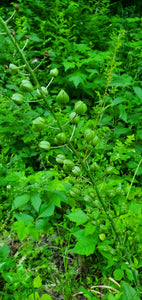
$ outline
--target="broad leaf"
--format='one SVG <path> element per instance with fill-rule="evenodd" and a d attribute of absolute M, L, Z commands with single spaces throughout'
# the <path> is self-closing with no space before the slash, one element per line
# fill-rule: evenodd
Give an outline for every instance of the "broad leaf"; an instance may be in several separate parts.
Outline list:
<path fill-rule="evenodd" d="M 25 194 L 24 195 L 16 197 L 14 201 L 12 206 L 12 210 L 14 210 L 18 208 L 19 208 L 24 205 L 29 201 L 30 197 L 29 195 Z"/>
<path fill-rule="evenodd" d="M 142 89 L 139 87 L 135 87 L 133 88 L 135 93 L 142 102 Z"/>
<path fill-rule="evenodd" d="M 43 204 L 41 207 L 39 218 L 45 218 L 53 215 L 54 214 L 55 204 L 53 201 L 50 201 L 48 205 L 47 204 Z"/>
<path fill-rule="evenodd" d="M 92 235 L 95 231 L 96 230 L 96 226 L 92 225 L 91 222 L 88 222 L 85 228 L 85 236 Z"/>
<path fill-rule="evenodd" d="M 84 82 L 87 76 L 86 75 L 81 73 L 82 72 L 76 72 L 69 76 L 69 79 L 67 80 L 73 82 L 74 86 L 77 88 L 80 83 L 84 84 Z"/>
<path fill-rule="evenodd" d="M 31 201 L 32 205 L 37 212 L 39 212 L 39 209 L 41 205 L 41 201 L 40 194 L 37 193 L 35 194 L 31 197 Z"/>
<path fill-rule="evenodd" d="M 52 300 L 52 297 L 51 296 L 47 294 L 43 294 L 40 299 L 41 300 Z"/>
<path fill-rule="evenodd" d="M 87 215 L 80 209 L 75 209 L 75 211 L 71 213 L 67 216 L 70 220 L 71 221 L 76 222 L 78 226 L 79 225 L 84 224 L 87 220 Z"/>
<path fill-rule="evenodd" d="M 34 288 L 40 288 L 42 285 L 42 281 L 39 275 L 35 278 L 34 277 L 33 284 Z"/>
<path fill-rule="evenodd" d="M 16 214 L 14 215 L 17 220 L 20 221 L 18 220 L 23 220 L 25 225 L 27 225 L 33 223 L 34 219 L 32 216 L 27 214 L 22 213 L 20 214 Z"/>
<path fill-rule="evenodd" d="M 91 237 L 85 237 L 83 238 L 78 241 L 73 249 L 71 249 L 71 252 L 76 253 L 82 255 L 84 255 L 89 256 L 89 255 L 94 253 L 95 249 L 98 239 L 96 236 L 96 239 Z"/>
<path fill-rule="evenodd" d="M 14 230 L 16 230 L 19 240 L 21 241 L 25 239 L 29 233 L 29 230 L 25 225 L 23 221 L 24 220 L 18 220 L 20 221 L 16 221 L 13 225 Z"/>
<path fill-rule="evenodd" d="M 137 293 L 137 291 L 133 288 L 126 282 L 124 281 L 122 284 L 122 289 L 123 293 L 121 299 L 122 300 L 140 300 L 140 298 Z"/>
<path fill-rule="evenodd" d="M 114 278 L 116 281 L 120 281 L 123 277 L 124 275 L 124 271 L 121 269 L 117 269 L 113 272 Z"/>

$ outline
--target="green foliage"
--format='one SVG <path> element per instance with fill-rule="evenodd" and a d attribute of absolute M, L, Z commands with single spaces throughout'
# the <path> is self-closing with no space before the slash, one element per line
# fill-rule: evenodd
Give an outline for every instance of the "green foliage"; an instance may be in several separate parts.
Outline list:
<path fill-rule="evenodd" d="M 1 196 L 0 194 L 1 237 L 0 261 L 1 299 L 58 299 L 61 293 L 65 299 L 77 299 L 78 291 L 88 299 L 97 299 L 97 295 L 109 300 L 128 299 L 140 299 L 139 292 L 141 281 L 142 222 L 141 181 L 142 170 L 141 161 L 142 128 L 141 123 L 141 101 L 142 97 L 140 41 L 141 33 L 141 18 L 134 8 L 125 8 L 122 15 L 113 13 L 113 6 L 109 0 L 95 1 L 50 1 L 46 2 L 37 0 L 31 5 L 29 1 L 20 1 L 14 20 L 8 8 L 1 7 L 1 13 L 5 20 L 8 16 L 9 35 L 0 35 L 2 54 L 0 61 L 1 88 L 0 105 L 1 116 L 0 121 L 0 178 Z M 107 277 L 115 279 L 108 284 Z M 5 31 L 1 21 L 1 32 Z M 110 293 L 115 290 L 116 294 Z"/>

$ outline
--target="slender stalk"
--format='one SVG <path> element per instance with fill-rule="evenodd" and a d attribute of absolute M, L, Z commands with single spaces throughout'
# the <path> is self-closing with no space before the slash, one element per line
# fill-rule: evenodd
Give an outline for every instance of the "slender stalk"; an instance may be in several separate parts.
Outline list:
<path fill-rule="evenodd" d="M 69 147 L 80 162 L 86 174 L 90 180 L 96 192 L 99 202 L 100 202 L 108 220 L 109 220 L 113 230 L 121 246 L 124 246 L 124 253 L 130 265 L 131 268 L 133 264 L 130 254 L 123 243 L 123 240 L 121 234 L 118 230 L 112 218 L 107 209 L 106 205 L 103 200 L 101 196 L 97 186 L 94 179 L 93 178 L 84 161 L 80 158 L 80 154 L 78 152 L 74 147 L 71 142 L 69 138 L 67 138 L 67 143 Z M 14 38 L 11 34 L 7 26 L 6 21 L 5 23 L 1 17 L 0 18 L 0 23 L 2 24 L 5 31 L 18 51 L 23 60 L 30 75 L 34 83 L 39 90 L 43 99 L 47 105 L 48 108 L 51 113 L 56 121 L 60 130 L 65 133 L 65 128 L 61 125 L 59 120 L 54 112 L 53 108 L 48 105 L 47 99 L 43 91 L 42 90 L 40 85 L 34 72 L 30 66 L 23 52 Z M 132 268 L 133 277 L 134 277 L 135 286 L 138 287 L 139 285 L 136 269 Z M 105 94 L 106 96 L 108 86 L 106 88 Z M 52 77 L 50 85 L 53 79 Z M 104 101 L 105 99 L 105 95 L 103 100 Z M 111 73 L 110 71 L 110 75 L 111 77 Z"/>

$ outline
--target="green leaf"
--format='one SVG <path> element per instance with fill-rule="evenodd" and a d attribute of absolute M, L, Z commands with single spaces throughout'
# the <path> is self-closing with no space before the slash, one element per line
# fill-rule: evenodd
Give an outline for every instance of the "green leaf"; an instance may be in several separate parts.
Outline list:
<path fill-rule="evenodd" d="M 127 268 L 125 271 L 126 271 L 127 277 L 130 281 L 133 281 L 134 279 L 133 274 L 131 270 Z"/>
<path fill-rule="evenodd" d="M 96 226 L 93 225 L 89 222 L 88 222 L 85 228 L 85 236 L 92 235 L 95 231 L 96 230 Z"/>
<path fill-rule="evenodd" d="M 87 220 L 87 215 L 80 209 L 75 209 L 75 211 L 71 213 L 67 216 L 70 220 L 70 221 L 78 223 L 76 224 L 79 225 L 84 224 Z"/>
<path fill-rule="evenodd" d="M 55 203 L 52 201 L 50 201 L 48 205 L 46 204 L 42 205 L 41 208 L 39 218 L 45 218 L 53 215 L 54 213 L 55 207 Z"/>
<path fill-rule="evenodd" d="M 25 194 L 24 195 L 16 197 L 14 201 L 12 206 L 12 210 L 14 210 L 18 208 L 19 208 L 24 205 L 29 201 L 30 197 L 29 195 Z"/>
<path fill-rule="evenodd" d="M 39 209 L 41 205 L 41 201 L 40 194 L 37 193 L 35 194 L 31 197 L 31 201 L 32 205 L 37 212 L 39 212 Z"/>
<path fill-rule="evenodd" d="M 37 231 L 42 230 L 48 231 L 48 230 L 50 227 L 51 226 L 49 222 L 49 218 L 45 218 L 41 219 L 38 219 L 35 224 L 35 227 Z"/>
<path fill-rule="evenodd" d="M 65 67 L 65 73 L 68 69 L 72 69 L 75 68 L 75 63 L 73 62 L 64 61 L 63 63 L 64 69 Z"/>
<path fill-rule="evenodd" d="M 121 103 L 125 101 L 125 99 L 120 97 L 116 97 L 118 98 L 115 98 L 113 102 L 113 106 L 114 106 Z"/>
<path fill-rule="evenodd" d="M 122 284 L 122 289 L 123 293 L 121 299 L 122 300 L 140 300 L 140 297 L 138 295 L 136 290 L 130 286 L 127 282 L 123 281 Z"/>
<path fill-rule="evenodd" d="M 8 256 L 10 252 L 9 248 L 8 248 L 7 244 L 3 244 L 3 245 L 0 249 L 0 256 L 1 258 L 5 258 L 8 257 Z"/>
<path fill-rule="evenodd" d="M 48 195 L 50 199 L 50 201 L 52 201 L 55 205 L 56 206 L 60 208 L 61 208 L 61 202 L 69 203 L 68 202 L 68 201 L 67 197 L 64 192 L 60 191 L 55 191 L 53 192 L 49 192 Z"/>
<path fill-rule="evenodd" d="M 33 284 L 34 288 L 40 288 L 42 285 L 42 281 L 39 275 L 35 278 L 34 277 Z"/>
<path fill-rule="evenodd" d="M 25 225 L 27 225 L 33 223 L 34 219 L 32 216 L 27 214 L 22 213 L 20 214 L 15 214 L 14 216 L 19 222 L 19 220 L 23 220 Z"/>
<path fill-rule="evenodd" d="M 84 84 L 84 82 L 87 76 L 86 75 L 81 73 L 82 72 L 76 72 L 71 75 L 70 76 L 68 80 L 69 81 L 73 82 L 74 86 L 77 88 L 80 83 Z"/>
<path fill-rule="evenodd" d="M 135 87 L 133 88 L 135 93 L 142 102 L 142 89 L 139 87 Z"/>
<path fill-rule="evenodd" d="M 14 222 L 13 227 L 14 231 L 15 229 L 18 235 L 19 240 L 21 241 L 25 239 L 29 233 L 29 230 L 25 225 L 23 220 L 19 220 L 19 221 Z"/>
<path fill-rule="evenodd" d="M 8 263 L 4 262 L 0 262 L 0 272 L 3 272 L 4 266 Z"/>
<path fill-rule="evenodd" d="M 39 300 L 39 293 L 37 292 L 36 291 L 33 295 L 33 293 L 30 295 L 29 295 L 28 299 L 33 300 Z"/>
<path fill-rule="evenodd" d="M 133 212 L 134 214 L 138 214 L 138 212 L 142 210 L 142 203 L 137 203 L 136 201 L 132 201 L 129 206 L 129 210 Z"/>
<path fill-rule="evenodd" d="M 52 300 L 52 297 L 51 296 L 47 294 L 43 294 L 40 299 L 41 300 Z"/>
<path fill-rule="evenodd" d="M 117 86 L 124 87 L 132 85 L 132 77 L 127 75 L 127 74 L 120 75 L 114 74 L 112 74 L 112 82 L 108 85 L 112 87 L 113 86 Z"/>
<path fill-rule="evenodd" d="M 89 255 L 94 253 L 95 249 L 98 239 L 96 236 L 96 239 L 91 237 L 85 237 L 83 238 L 78 241 L 73 249 L 71 249 L 71 252 L 76 253 L 82 255 L 84 255 L 89 256 Z"/>
<path fill-rule="evenodd" d="M 126 113 L 124 105 L 120 104 L 122 105 L 119 105 L 119 109 L 120 113 L 119 118 L 123 120 L 125 122 L 127 122 L 127 113 Z"/>
<path fill-rule="evenodd" d="M 124 276 L 124 271 L 120 269 L 117 269 L 113 272 L 114 278 L 116 281 L 120 281 Z"/>

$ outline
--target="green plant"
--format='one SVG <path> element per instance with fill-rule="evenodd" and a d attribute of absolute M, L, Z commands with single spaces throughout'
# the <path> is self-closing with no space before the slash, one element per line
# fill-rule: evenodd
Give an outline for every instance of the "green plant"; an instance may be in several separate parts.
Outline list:
<path fill-rule="evenodd" d="M 18 119 L 17 115 L 28 120 L 22 133 L 22 126 L 13 134 L 17 137 L 20 131 L 21 148 L 25 147 L 24 151 L 18 151 L 16 140 L 14 145 L 9 143 L 4 130 L 2 130 L 2 145 L 7 144 L 7 148 L 2 151 L 3 165 L 2 176 L 6 175 L 2 182 L 2 186 L 10 185 L 10 192 L 3 192 L 5 196 L 10 199 L 9 207 L 12 207 L 11 214 L 14 218 L 12 230 L 17 233 L 20 241 L 24 240 L 30 235 L 38 242 L 41 233 L 47 233 L 59 220 L 63 222 L 67 232 L 71 234 L 71 238 L 68 248 L 68 253 L 73 253 L 90 258 L 95 254 L 98 258 L 98 265 L 102 273 L 102 277 L 108 277 L 113 272 L 115 279 L 121 281 L 123 288 L 119 295 L 123 299 L 127 294 L 134 295 L 139 299 L 136 291 L 130 286 L 134 285 L 139 289 L 137 269 L 141 268 L 140 250 L 140 236 L 131 231 L 130 223 L 134 224 L 136 232 L 141 222 L 141 206 L 140 199 L 141 195 L 136 176 L 141 171 L 140 153 L 134 145 L 135 138 L 133 132 L 126 139 L 122 135 L 130 132 L 134 123 L 131 115 L 129 120 L 130 128 L 126 128 L 128 112 L 132 112 L 133 105 L 124 105 L 125 101 L 122 97 L 113 98 L 117 91 L 117 87 L 126 87 L 131 85 L 131 78 L 125 75 L 122 80 L 112 72 L 120 68 L 120 64 L 116 62 L 116 55 L 120 44 L 120 40 L 124 34 L 117 38 L 114 50 L 114 54 L 106 70 L 106 83 L 103 96 L 97 91 L 97 97 L 92 113 L 86 111 L 90 101 L 82 101 L 75 99 L 69 101 L 69 97 L 63 90 L 56 96 L 57 88 L 51 90 L 52 97 L 41 87 L 33 70 L 25 57 L 24 52 L 8 29 L 7 24 L 1 18 L 1 23 L 5 31 L 13 43 L 25 65 L 23 69 L 27 70 L 30 81 L 26 79 L 24 74 L 18 74 L 14 66 L 14 76 L 16 76 L 17 93 L 22 82 L 23 97 L 19 107 L 16 103 L 11 102 L 11 109 Z M 65 297 L 70 297 L 72 292 L 70 279 L 67 275 L 67 261 L 63 281 L 66 277 L 67 284 L 63 292 Z M 77 88 L 86 79 L 78 73 L 69 76 L 69 81 L 74 83 Z M 78 51 L 96 56 L 85 45 L 78 45 Z M 52 77 L 49 83 L 45 88 L 47 90 L 54 78 L 58 75 L 57 72 L 49 72 Z M 134 91 L 140 100 L 141 89 L 135 85 Z M 28 161 L 30 155 L 33 156 L 35 171 Z M 141 134 L 141 130 L 138 126 L 137 133 L 137 140 L 136 147 Z M 4 98 L 6 103 L 2 104 L 4 112 L 10 100 Z M 9 108 L 8 113 L 10 117 L 9 129 L 13 119 Z M 31 131 L 25 136 L 27 124 Z M 80 57 L 82 65 L 90 61 L 84 62 L 84 58 Z M 33 107 L 40 101 L 42 106 Z M 9 171 L 4 169 L 8 163 Z M 86 292 L 90 298 L 92 292 Z M 109 294 L 109 298 L 118 299 Z M 75 112 L 71 111 L 74 103 Z M 80 263 L 82 271 L 83 258 Z M 99 54 L 103 62 L 103 54 Z M 5 114 L 2 123 L 5 124 Z M 15 130 L 10 130 L 11 136 Z M 132 169 L 136 170 L 134 177 Z M 68 61 L 64 68 L 68 68 Z M 16 187 L 12 179 L 17 182 Z M 92 268 L 96 269 L 94 263 Z M 32 150 L 29 155 L 29 148 Z M 121 96 L 122 91 L 118 91 Z M 25 168 L 25 172 L 20 171 Z M 108 297 L 108 292 L 104 297 Z"/>

